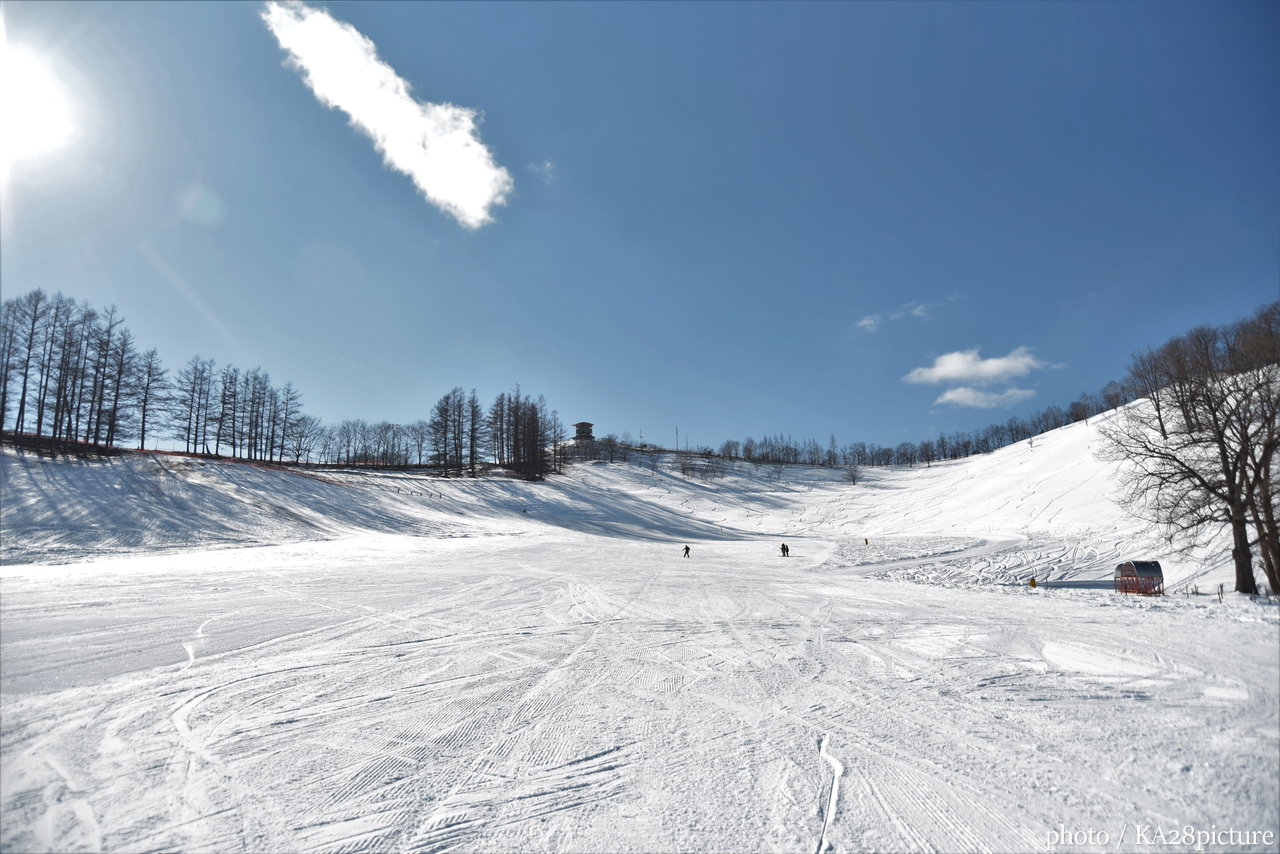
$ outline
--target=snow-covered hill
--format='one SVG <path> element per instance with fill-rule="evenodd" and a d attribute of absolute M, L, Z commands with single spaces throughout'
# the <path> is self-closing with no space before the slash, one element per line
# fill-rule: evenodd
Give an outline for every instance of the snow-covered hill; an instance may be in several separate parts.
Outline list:
<path fill-rule="evenodd" d="M 1121 557 L 1159 557 L 1171 578 L 1210 587 L 1230 574 L 1219 550 L 1177 559 L 1111 502 L 1112 475 L 1092 454 L 1097 425 L 1078 424 L 983 457 L 908 470 L 871 470 L 855 485 L 836 470 L 730 465 L 717 480 L 684 479 L 670 461 L 580 465 L 544 484 L 348 471 L 305 474 L 167 456 L 127 455 L 99 461 L 53 460 L 1 453 L 3 564 L 0 568 L 0 851 L 990 851 L 1275 851 L 1280 819 L 1280 607 L 1238 596 L 1120 597 L 1106 580 Z"/>
<path fill-rule="evenodd" d="M 1179 556 L 1114 502 L 1114 465 L 1096 460 L 1097 422 L 1072 425 L 990 454 L 910 469 L 865 469 L 857 485 L 849 483 L 842 470 L 721 462 L 722 478 L 681 477 L 672 459 L 639 455 L 628 463 L 579 465 L 541 485 L 506 479 L 446 480 L 420 474 L 346 470 L 303 473 L 225 462 L 140 453 L 90 461 L 52 460 L 6 448 L 0 456 L 5 498 L 0 513 L 3 563 L 67 563 L 114 555 L 334 539 L 366 531 L 431 538 L 525 533 L 552 528 L 658 541 L 811 538 L 831 549 L 829 567 L 924 580 L 963 583 L 1024 583 L 1031 577 L 1065 583 L 1104 582 L 1121 559 L 1160 559 L 1172 587 L 1193 578 L 1204 589 L 1232 581 L 1227 539 L 1191 556 Z"/>

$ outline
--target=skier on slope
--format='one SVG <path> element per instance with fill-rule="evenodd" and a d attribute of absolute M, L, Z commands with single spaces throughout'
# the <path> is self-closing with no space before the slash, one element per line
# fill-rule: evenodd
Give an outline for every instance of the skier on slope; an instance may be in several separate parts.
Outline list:
<path fill-rule="evenodd" d="M 688 559 L 690 555 L 690 547 L 686 544 L 683 549 L 683 556 Z"/>

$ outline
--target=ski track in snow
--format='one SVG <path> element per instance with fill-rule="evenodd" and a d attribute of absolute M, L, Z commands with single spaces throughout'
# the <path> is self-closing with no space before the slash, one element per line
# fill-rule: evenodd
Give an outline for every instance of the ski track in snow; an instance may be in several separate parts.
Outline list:
<path fill-rule="evenodd" d="M 10 851 L 796 851 L 976 851 L 1112 850 L 1122 822 L 1280 832 L 1280 623 L 1276 606 L 1233 598 L 1120 598 L 1102 588 L 1112 564 L 1155 543 L 1101 500 L 1098 463 L 1079 461 L 1089 433 L 1078 425 L 995 455 L 913 471 L 870 473 L 855 487 L 822 470 L 800 470 L 784 479 L 747 465 L 709 485 L 636 465 L 586 466 L 542 486 L 335 472 L 323 479 L 183 460 L 64 464 L 5 455 L 4 557 L 70 564 L 0 567 L 1 850 Z M 1107 830 L 1113 845 L 1048 847 L 1048 833 L 1058 828 Z M 1214 580 L 1215 565 L 1169 562 L 1172 578 Z M 1026 589 L 1031 574 L 1050 586 Z"/>
<path fill-rule="evenodd" d="M 840 779 L 844 771 L 843 766 L 836 758 L 827 751 L 827 738 L 824 734 L 819 743 L 819 752 L 822 758 L 830 764 L 832 771 L 832 778 L 823 818 L 822 832 L 817 845 L 815 854 L 823 854 L 827 847 L 827 835 L 834 819 L 837 805 Z"/>

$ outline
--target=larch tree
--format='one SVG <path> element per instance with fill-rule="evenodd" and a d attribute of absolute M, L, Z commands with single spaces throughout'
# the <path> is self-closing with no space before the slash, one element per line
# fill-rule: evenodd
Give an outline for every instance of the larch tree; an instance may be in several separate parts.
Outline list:
<path fill-rule="evenodd" d="M 152 348 L 140 357 L 135 377 L 134 386 L 139 417 L 138 448 L 145 449 L 148 430 L 155 413 L 164 407 L 170 387 L 166 370 L 163 366 L 156 349 Z"/>

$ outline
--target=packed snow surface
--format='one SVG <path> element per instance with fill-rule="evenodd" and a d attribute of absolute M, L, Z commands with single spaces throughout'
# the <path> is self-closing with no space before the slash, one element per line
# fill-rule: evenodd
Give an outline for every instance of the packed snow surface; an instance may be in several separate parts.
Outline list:
<path fill-rule="evenodd" d="M 1280 837 L 1280 628 L 1275 601 L 1206 594 L 1231 577 L 1223 546 L 1178 558 L 1113 504 L 1114 472 L 1092 456 L 1097 426 L 1078 424 L 983 457 L 908 470 L 871 470 L 855 485 L 840 471 L 729 464 L 718 479 L 683 478 L 669 459 L 578 465 L 543 484 L 360 471 L 286 472 L 226 462 L 146 455 L 75 461 L 4 452 L 0 590 L 0 849 L 7 851 L 1025 851 L 1275 851 Z M 1149 599 L 1110 592 L 1115 563 L 1160 558 L 1174 595 Z"/>

